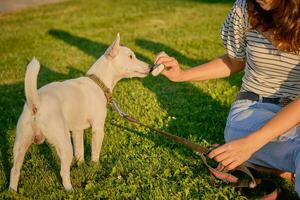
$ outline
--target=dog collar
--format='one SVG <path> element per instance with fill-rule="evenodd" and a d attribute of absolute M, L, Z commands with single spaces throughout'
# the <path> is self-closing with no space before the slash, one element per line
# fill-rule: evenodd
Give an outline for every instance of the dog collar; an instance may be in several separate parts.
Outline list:
<path fill-rule="evenodd" d="M 100 87 L 102 91 L 103 91 L 108 103 L 111 103 L 113 100 L 112 93 L 109 88 L 105 85 L 103 81 L 99 79 L 96 75 L 92 74 L 86 76 L 89 78 Z"/>

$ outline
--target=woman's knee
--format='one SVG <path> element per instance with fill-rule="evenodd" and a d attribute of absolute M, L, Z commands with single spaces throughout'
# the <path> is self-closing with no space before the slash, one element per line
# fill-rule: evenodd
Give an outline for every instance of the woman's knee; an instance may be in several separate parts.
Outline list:
<path fill-rule="evenodd" d="M 224 133 L 226 142 L 243 137 L 254 131 L 255 131 L 263 125 L 273 117 L 277 113 L 268 107 L 269 105 L 256 102 L 246 101 L 236 101 L 231 108 L 230 112 L 228 116 L 225 131 Z"/>

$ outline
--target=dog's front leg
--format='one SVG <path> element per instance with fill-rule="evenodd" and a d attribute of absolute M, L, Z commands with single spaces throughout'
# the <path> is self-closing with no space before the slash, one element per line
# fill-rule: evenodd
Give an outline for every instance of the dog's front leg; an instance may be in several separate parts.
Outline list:
<path fill-rule="evenodd" d="M 72 136 L 74 147 L 74 152 L 75 158 L 79 163 L 84 162 L 84 147 L 83 132 L 85 131 L 81 130 L 75 130 L 77 131 L 72 131 Z"/>
<path fill-rule="evenodd" d="M 100 127 L 93 127 L 92 130 L 92 161 L 94 162 L 98 162 L 99 160 L 100 153 L 104 136 L 104 123 L 103 125 L 100 129 Z"/>

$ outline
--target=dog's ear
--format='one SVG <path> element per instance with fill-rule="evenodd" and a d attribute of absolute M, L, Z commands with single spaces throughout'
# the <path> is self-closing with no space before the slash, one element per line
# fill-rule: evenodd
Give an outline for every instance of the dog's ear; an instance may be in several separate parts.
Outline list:
<path fill-rule="evenodd" d="M 111 59 L 112 58 L 113 58 L 118 54 L 120 46 L 120 34 L 118 33 L 116 38 L 113 43 L 109 46 L 105 53 L 105 55 L 106 57 Z"/>

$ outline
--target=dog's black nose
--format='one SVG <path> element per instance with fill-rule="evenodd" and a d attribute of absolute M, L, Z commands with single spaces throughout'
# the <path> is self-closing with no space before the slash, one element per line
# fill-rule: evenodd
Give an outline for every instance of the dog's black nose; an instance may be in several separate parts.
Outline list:
<path fill-rule="evenodd" d="M 148 66 L 150 70 L 150 74 L 152 72 L 155 67 L 155 65 L 153 65 L 149 64 Z"/>

